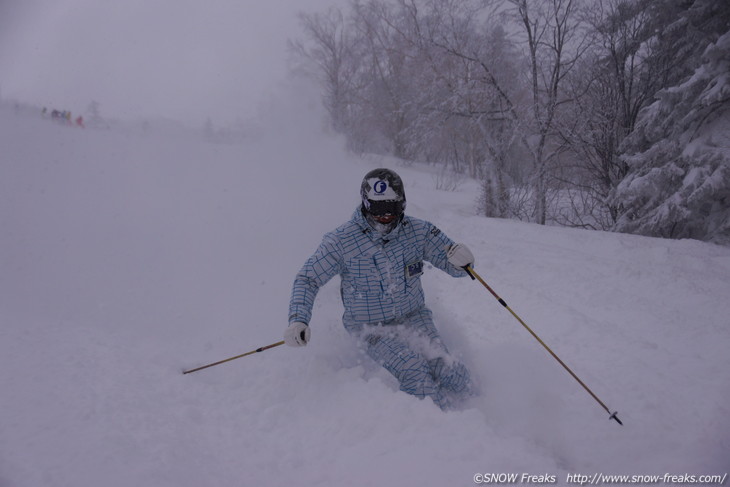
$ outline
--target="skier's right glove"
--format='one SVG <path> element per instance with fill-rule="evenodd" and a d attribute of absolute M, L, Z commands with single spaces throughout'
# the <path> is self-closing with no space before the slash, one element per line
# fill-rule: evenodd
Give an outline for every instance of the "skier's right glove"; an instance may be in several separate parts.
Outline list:
<path fill-rule="evenodd" d="M 311 330 L 307 324 L 300 322 L 292 322 L 284 333 L 284 340 L 287 345 L 297 347 L 305 346 L 309 342 Z"/>

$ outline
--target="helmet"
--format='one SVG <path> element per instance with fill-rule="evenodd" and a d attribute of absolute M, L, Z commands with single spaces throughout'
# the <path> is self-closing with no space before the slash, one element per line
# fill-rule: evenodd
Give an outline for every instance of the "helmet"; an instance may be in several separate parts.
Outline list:
<path fill-rule="evenodd" d="M 369 214 L 375 217 L 384 218 L 391 220 L 396 219 L 400 219 L 406 207 L 406 201 L 403 183 L 399 175 L 390 169 L 380 168 L 371 171 L 366 174 L 362 182 L 361 187 L 362 208 L 364 213 Z"/>

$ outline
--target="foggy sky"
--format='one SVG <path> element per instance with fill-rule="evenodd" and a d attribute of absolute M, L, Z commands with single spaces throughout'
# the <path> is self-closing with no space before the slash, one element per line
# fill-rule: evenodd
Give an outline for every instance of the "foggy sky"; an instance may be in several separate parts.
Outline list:
<path fill-rule="evenodd" d="M 286 75 L 286 39 L 300 37 L 296 14 L 300 11 L 321 10 L 338 0 L 0 0 L 0 97 L 82 114 L 93 99 L 101 103 L 102 115 L 130 119 L 145 116 L 162 116 L 200 125 L 209 117 L 220 124 L 253 115 L 259 102 L 272 95 L 277 85 Z"/>

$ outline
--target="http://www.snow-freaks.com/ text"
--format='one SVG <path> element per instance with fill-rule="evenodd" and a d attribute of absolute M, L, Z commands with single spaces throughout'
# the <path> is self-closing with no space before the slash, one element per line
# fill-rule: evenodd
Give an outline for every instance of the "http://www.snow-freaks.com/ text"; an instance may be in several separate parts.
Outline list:
<path fill-rule="evenodd" d="M 645 485 L 724 485 L 729 474 L 719 475 L 672 474 L 668 473 L 658 474 L 633 474 L 629 475 L 594 473 L 590 474 L 568 473 L 564 477 L 553 474 L 544 473 L 540 474 L 524 473 L 476 473 L 473 477 L 474 484 L 557 484 L 561 481 L 570 484 L 582 486 L 589 485 L 595 486 L 604 485 L 624 485 L 628 484 Z"/>

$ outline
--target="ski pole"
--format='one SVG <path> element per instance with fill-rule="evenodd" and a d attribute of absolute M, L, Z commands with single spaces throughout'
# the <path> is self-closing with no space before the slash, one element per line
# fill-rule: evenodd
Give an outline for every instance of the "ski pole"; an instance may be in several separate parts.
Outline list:
<path fill-rule="evenodd" d="M 284 344 L 286 341 L 281 341 L 257 349 L 243 354 L 232 357 L 213 363 L 192 369 L 191 370 L 183 371 L 183 374 L 187 374 L 218 365 L 240 358 L 259 352 L 261 352 Z"/>
<path fill-rule="evenodd" d="M 617 415 L 617 411 L 612 412 L 591 390 L 543 341 L 506 303 L 474 270 L 470 265 L 463 267 L 473 280 L 477 280 L 496 298 L 500 304 L 508 310 L 520 323 L 559 363 L 593 398 L 609 415 L 609 420 L 613 419 L 622 426 L 623 424 Z"/>

